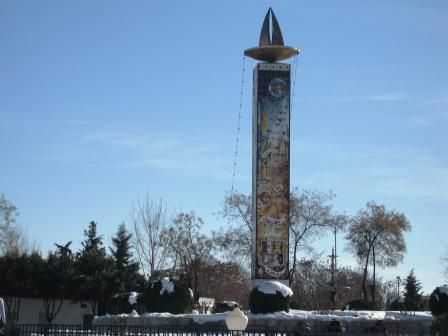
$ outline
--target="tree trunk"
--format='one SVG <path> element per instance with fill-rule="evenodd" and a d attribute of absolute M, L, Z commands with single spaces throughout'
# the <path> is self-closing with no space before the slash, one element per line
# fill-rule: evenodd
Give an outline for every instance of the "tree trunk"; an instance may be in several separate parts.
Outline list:
<path fill-rule="evenodd" d="M 375 247 L 372 248 L 373 267 L 373 282 L 371 286 L 371 292 L 372 302 L 375 303 L 376 285 L 376 262 Z"/>
<path fill-rule="evenodd" d="M 294 278 L 296 269 L 297 259 L 297 254 L 298 242 L 299 241 L 295 242 L 294 246 L 293 261 L 293 265 L 291 271 L 290 269 L 289 281 L 290 283 L 289 285 L 291 288 L 294 281 Z"/>
<path fill-rule="evenodd" d="M 362 290 L 364 298 L 365 301 L 368 302 L 368 295 L 366 285 L 367 277 L 368 265 L 370 253 L 370 247 L 367 252 L 366 261 L 363 274 L 362 286 Z"/>
<path fill-rule="evenodd" d="M 46 313 L 46 314 L 47 321 L 50 325 L 59 312 L 63 303 L 63 299 L 49 298 L 48 299 L 44 299 L 44 305 Z M 56 303 L 57 299 L 59 301 Z"/>

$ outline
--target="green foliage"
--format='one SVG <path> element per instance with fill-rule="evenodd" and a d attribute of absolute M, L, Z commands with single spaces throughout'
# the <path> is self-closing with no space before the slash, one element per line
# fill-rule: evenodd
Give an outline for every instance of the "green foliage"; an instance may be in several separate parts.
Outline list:
<path fill-rule="evenodd" d="M 405 281 L 404 304 L 406 309 L 410 311 L 415 311 L 421 308 L 421 294 L 420 292 L 422 287 L 420 282 L 416 278 L 413 270 L 411 270 Z"/>
<path fill-rule="evenodd" d="M 42 260 L 42 264 L 39 268 L 38 274 L 36 274 L 34 287 L 38 292 L 38 296 L 42 298 L 48 324 L 51 323 L 60 311 L 64 298 L 76 298 L 73 290 L 75 277 L 75 265 L 73 256 L 69 247 L 72 242 L 68 242 L 65 246 L 55 244 L 58 249 L 56 252 L 50 252 L 47 257 L 48 258 Z"/>
<path fill-rule="evenodd" d="M 88 229 L 84 231 L 85 239 L 82 243 L 83 249 L 77 254 L 76 263 L 76 270 L 78 275 L 76 280 L 77 296 L 77 300 L 84 300 L 90 302 L 92 313 L 96 314 L 98 309 L 98 314 L 104 314 L 107 300 L 115 293 L 118 292 L 117 284 L 114 280 L 114 262 L 112 258 L 106 255 L 106 252 L 102 242 L 102 237 L 97 235 L 96 223 L 92 221 L 89 225 Z"/>
<path fill-rule="evenodd" d="M 0 257 L 0 297 L 4 298 L 5 303 L 10 314 L 10 322 L 15 323 L 19 317 L 21 299 L 25 297 L 32 297 L 38 295 L 33 285 L 42 263 L 42 259 L 40 255 L 36 253 L 30 255 L 23 253 L 25 254 L 7 254 Z"/>
<path fill-rule="evenodd" d="M 261 313 L 270 313 L 280 311 L 284 311 L 288 312 L 290 306 L 291 298 L 290 296 L 284 297 L 281 292 L 277 291 L 275 295 L 273 294 L 267 294 L 262 292 L 258 290 L 258 285 L 252 289 L 249 298 L 249 307 L 251 312 L 256 314 Z"/>
<path fill-rule="evenodd" d="M 109 249 L 114 262 L 114 274 L 113 278 L 118 292 L 127 292 L 136 290 L 142 280 L 142 276 L 138 273 L 139 267 L 138 263 L 134 262 L 132 253 L 130 247 L 130 242 L 132 235 L 127 230 L 123 222 L 118 228 L 116 235 L 112 239 L 112 245 L 114 246 Z"/>
<path fill-rule="evenodd" d="M 109 298 L 107 305 L 106 312 L 110 314 L 119 314 L 124 313 L 128 314 L 137 309 L 136 304 L 131 304 L 129 301 L 130 292 L 125 292 L 127 293 L 122 293 L 116 294 Z"/>
<path fill-rule="evenodd" d="M 357 300 L 353 300 L 348 303 L 350 310 L 376 310 L 377 308 L 375 303 L 366 301 L 367 300 L 361 299 L 355 299 Z"/>
<path fill-rule="evenodd" d="M 448 335 L 448 314 L 442 314 L 437 317 L 433 322 L 432 326 L 431 327 L 431 336 L 443 336 Z"/>
<path fill-rule="evenodd" d="M 429 304 L 431 312 L 433 316 L 439 316 L 443 314 L 448 314 L 448 299 L 447 288 L 446 286 L 444 287 L 438 287 L 431 293 Z"/>
<path fill-rule="evenodd" d="M 192 300 L 191 291 L 184 283 L 174 280 L 169 280 L 174 285 L 174 290 L 171 292 L 163 289 L 162 281 L 168 280 L 166 277 L 165 279 L 158 280 L 148 283 L 143 292 L 138 297 L 138 304 L 140 312 L 166 312 L 174 314 L 182 314 L 191 312 L 192 306 Z"/>

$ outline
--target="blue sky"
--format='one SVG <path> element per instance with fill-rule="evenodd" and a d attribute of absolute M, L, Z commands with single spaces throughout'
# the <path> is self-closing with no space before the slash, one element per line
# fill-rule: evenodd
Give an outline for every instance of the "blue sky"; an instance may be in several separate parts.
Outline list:
<path fill-rule="evenodd" d="M 405 213 L 414 228 L 406 237 L 409 251 L 399 268 L 380 271 L 384 278 L 404 277 L 413 267 L 427 292 L 444 282 L 440 257 L 446 249 L 448 185 L 448 155 L 446 150 L 448 118 L 448 44 L 448 3 L 444 1 L 385 0 L 371 1 L 235 1 L 30 1 L 0 0 L 0 190 L 20 209 L 20 222 L 46 252 L 54 242 L 81 241 L 83 231 L 91 219 L 98 222 L 100 231 L 108 240 L 122 221 L 126 221 L 133 202 L 148 191 L 153 199 L 164 199 L 170 206 L 183 211 L 195 210 L 205 220 L 208 231 L 227 224 L 214 214 L 220 210 L 225 192 L 231 189 L 233 161 L 241 79 L 243 50 L 257 45 L 262 19 L 271 5 L 280 21 L 286 43 L 300 48 L 291 122 L 291 186 L 336 192 L 335 209 L 353 215 L 371 199 Z M 251 73 L 256 61 L 246 59 L 240 147 L 235 185 L 239 191 L 251 192 Z M 318 248 L 331 250 L 331 237 L 323 237 Z M 349 265 L 353 262 L 348 255 L 342 254 L 341 261 Z"/>

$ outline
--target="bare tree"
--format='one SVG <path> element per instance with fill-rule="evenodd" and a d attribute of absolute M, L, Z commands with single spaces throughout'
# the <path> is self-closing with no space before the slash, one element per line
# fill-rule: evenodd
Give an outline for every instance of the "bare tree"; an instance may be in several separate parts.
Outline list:
<path fill-rule="evenodd" d="M 193 288 L 196 301 L 199 297 L 200 293 L 198 292 L 199 274 L 201 264 L 209 255 L 213 247 L 213 240 L 200 232 L 204 223 L 201 217 L 197 217 L 193 211 L 189 213 L 181 213 L 176 216 L 174 223 L 167 232 L 169 239 L 170 248 L 175 267 L 177 262 L 180 264 L 182 270 L 181 275 L 183 275 L 189 286 Z"/>
<path fill-rule="evenodd" d="M 290 257 L 290 282 L 294 282 L 294 276 L 296 271 L 300 249 L 311 251 L 313 247 L 309 244 L 319 237 L 323 231 L 329 228 L 342 228 L 348 221 L 346 216 L 334 212 L 330 201 L 335 197 L 333 193 L 329 192 L 328 194 L 313 190 L 306 190 L 300 191 L 296 188 L 290 193 L 290 246 L 291 250 Z M 224 218 L 228 220 L 230 224 L 227 229 L 222 229 L 217 233 L 215 233 L 215 239 L 218 246 L 228 254 L 231 260 L 241 260 L 243 265 L 247 265 L 250 258 L 251 244 L 251 196 L 238 193 L 226 196 L 223 209 L 219 214 Z"/>
<path fill-rule="evenodd" d="M 6 253 L 10 253 L 19 255 L 27 250 L 27 241 L 25 233 L 22 228 L 16 221 L 16 219 L 19 213 L 16 207 L 6 198 L 4 194 L 0 194 L 0 253 L 4 254 Z"/>
<path fill-rule="evenodd" d="M 406 244 L 404 238 L 404 232 L 410 231 L 411 227 L 405 215 L 394 210 L 388 212 L 384 205 L 379 205 L 372 201 L 367 203 L 366 208 L 359 211 L 350 223 L 346 237 L 348 241 L 347 249 L 353 253 L 363 265 L 363 273 L 362 290 L 365 301 L 368 301 L 367 287 L 366 286 L 368 271 L 368 266 L 372 264 L 372 283 L 370 287 L 372 302 L 375 302 L 376 282 L 376 265 L 383 268 L 395 266 L 403 260 L 404 253 L 406 252 Z"/>
<path fill-rule="evenodd" d="M 314 190 L 304 190 L 300 193 L 298 189 L 294 189 L 290 196 L 290 246 L 291 252 L 290 283 L 293 283 L 297 265 L 299 248 L 309 250 L 313 249 L 310 243 L 314 241 L 321 236 L 323 230 L 335 228 L 342 229 L 348 221 L 345 215 L 336 213 L 332 210 L 333 206 L 329 203 L 335 196 L 332 192 L 324 193 Z"/>
<path fill-rule="evenodd" d="M 168 213 L 166 205 L 162 201 L 156 202 L 150 199 L 147 193 L 143 201 L 138 201 L 134 204 L 130 213 L 130 220 L 133 230 L 133 236 L 134 248 L 145 277 L 150 278 L 155 275 L 155 271 L 163 269 L 166 265 L 168 253 L 168 242 L 166 234 L 172 222 L 173 215 Z"/>

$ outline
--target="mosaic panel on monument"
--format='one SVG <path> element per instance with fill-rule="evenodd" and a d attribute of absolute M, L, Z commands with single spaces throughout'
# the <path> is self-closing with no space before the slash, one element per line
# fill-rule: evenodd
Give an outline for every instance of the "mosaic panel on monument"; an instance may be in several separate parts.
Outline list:
<path fill-rule="evenodd" d="M 289 185 L 290 175 L 289 168 L 290 146 L 290 65 L 279 63 L 259 63 L 254 70 L 254 172 L 254 200 L 253 205 L 256 209 L 255 216 L 255 260 L 254 271 L 255 279 L 288 279 L 288 262 L 289 248 L 288 244 L 289 230 Z"/>

